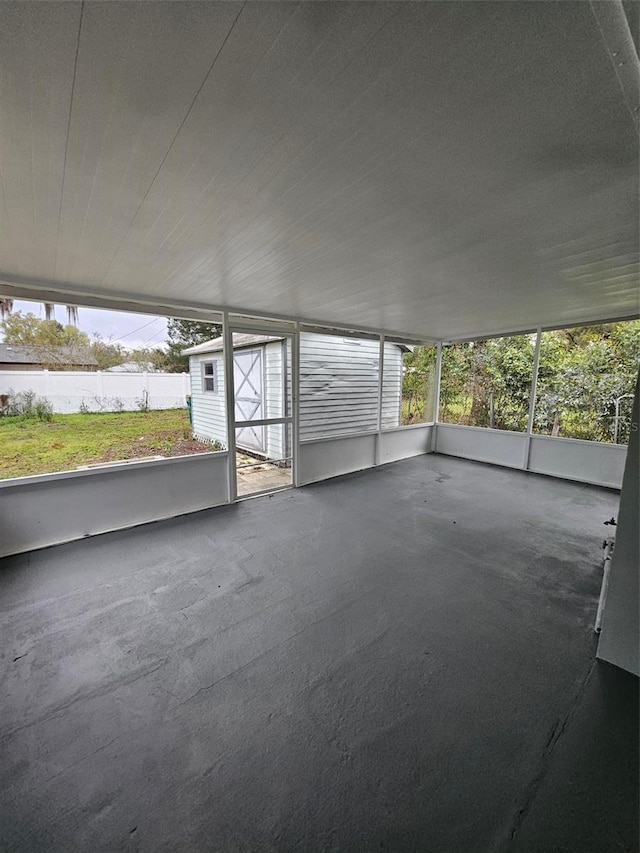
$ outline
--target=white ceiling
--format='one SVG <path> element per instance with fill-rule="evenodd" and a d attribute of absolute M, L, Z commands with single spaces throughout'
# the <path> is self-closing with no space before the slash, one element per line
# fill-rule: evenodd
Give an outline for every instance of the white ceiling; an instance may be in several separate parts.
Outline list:
<path fill-rule="evenodd" d="M 630 315 L 638 311 L 638 147 L 637 124 L 638 59 L 621 6 L 615 2 L 514 2 L 329 3 L 95 2 L 0 4 L 0 148 L 2 176 L 0 215 L 0 277 L 8 283 L 223 307 L 446 338 Z"/>

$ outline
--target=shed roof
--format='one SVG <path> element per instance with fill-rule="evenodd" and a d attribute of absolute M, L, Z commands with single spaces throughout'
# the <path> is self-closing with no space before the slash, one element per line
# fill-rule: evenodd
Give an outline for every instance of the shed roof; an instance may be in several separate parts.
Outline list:
<path fill-rule="evenodd" d="M 274 336 L 254 334 L 234 333 L 234 350 L 262 344 L 283 339 L 283 336 Z M 218 337 L 210 341 L 182 350 L 182 355 L 197 355 L 221 351 L 223 350 L 223 337 Z M 403 351 L 409 351 L 413 348 L 404 344 L 396 343 Z"/>
<path fill-rule="evenodd" d="M 94 356 L 86 350 L 55 346 L 48 347 L 44 346 L 31 346 L 7 344 L 0 344 L 0 363 L 27 364 L 57 364 L 91 366 L 97 366 L 97 362 Z"/>
<path fill-rule="evenodd" d="M 282 336 L 275 336 L 256 334 L 234 333 L 234 349 L 238 349 L 284 339 Z M 218 337 L 211 340 L 195 346 L 182 350 L 182 355 L 198 355 L 213 352 L 222 351 L 223 347 L 223 337 Z"/>

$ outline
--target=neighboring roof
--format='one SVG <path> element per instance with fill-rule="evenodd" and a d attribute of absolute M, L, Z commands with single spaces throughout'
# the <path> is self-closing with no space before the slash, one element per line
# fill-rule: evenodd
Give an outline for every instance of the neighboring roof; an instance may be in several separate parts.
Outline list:
<path fill-rule="evenodd" d="M 128 361 L 109 368 L 106 372 L 120 373 L 153 372 L 155 368 L 151 362 L 144 363 L 140 363 L 132 361 Z"/>
<path fill-rule="evenodd" d="M 88 351 L 75 349 L 68 347 L 58 347 L 26 346 L 7 344 L 0 344 L 0 363 L 29 364 L 60 364 L 90 366 L 97 366 L 97 361 Z"/>
<path fill-rule="evenodd" d="M 282 336 L 275 336 L 252 334 L 234 333 L 234 350 L 278 340 L 283 340 Z M 182 350 L 182 355 L 196 355 L 220 351 L 223 349 L 223 337 L 219 337 L 195 346 Z"/>

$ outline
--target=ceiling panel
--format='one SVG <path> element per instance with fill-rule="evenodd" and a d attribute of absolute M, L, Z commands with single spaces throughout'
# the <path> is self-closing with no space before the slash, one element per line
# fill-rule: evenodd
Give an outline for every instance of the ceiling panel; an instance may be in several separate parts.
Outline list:
<path fill-rule="evenodd" d="M 601 15 L 596 4 L 562 1 L 553 3 L 490 2 L 370 3 L 101 3 L 73 4 L 3 4 L 2 112 L 11 119 L 1 132 L 4 197 L 0 267 L 6 279 L 240 309 L 445 338 L 632 314 L 638 310 L 638 148 L 633 109 L 639 64 L 620 5 L 609 3 Z"/>
<path fill-rule="evenodd" d="M 54 270 L 64 171 L 66 142 L 74 75 L 74 61 L 78 42 L 80 7 L 75 3 L 25 4 L 5 3 L 0 8 L 0 268 L 16 275 L 31 276 L 36 270 L 52 275 Z"/>

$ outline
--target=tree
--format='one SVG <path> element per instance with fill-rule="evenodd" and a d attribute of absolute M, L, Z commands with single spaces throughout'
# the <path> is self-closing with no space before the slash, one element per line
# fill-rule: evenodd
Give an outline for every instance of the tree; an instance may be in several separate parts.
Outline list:
<path fill-rule="evenodd" d="M 72 325 L 63 325 L 55 320 L 41 320 L 31 313 L 23 314 L 19 311 L 8 315 L 0 322 L 0 329 L 3 335 L 4 342 L 9 344 L 38 347 L 42 354 L 42 362 L 47 364 L 53 369 L 66 367 L 66 357 L 59 352 L 61 347 L 76 354 L 81 355 L 89 353 L 91 348 L 89 336 Z"/>
<path fill-rule="evenodd" d="M 0 319 L 4 319 L 8 315 L 12 314 L 14 300 L 10 298 L 0 298 Z M 65 305 L 69 325 L 78 326 L 78 307 L 71 305 Z M 43 303 L 45 314 L 45 319 L 50 320 L 55 319 L 55 303 Z"/>
<path fill-rule="evenodd" d="M 630 402 L 637 374 L 640 351 L 640 320 L 551 331 L 542 334 L 534 419 L 535 431 L 543 434 L 599 441 L 627 441 L 629 426 Z M 518 431 L 526 429 L 532 378 L 534 335 L 518 335 L 477 342 L 455 344 L 443 348 L 440 409 L 443 421 Z"/>
<path fill-rule="evenodd" d="M 167 323 L 167 349 L 164 368 L 167 372 L 188 372 L 189 366 L 188 357 L 181 354 L 184 349 L 200 344 L 218 337 L 221 333 L 221 325 L 204 322 L 179 319 L 169 319 Z"/>
<path fill-rule="evenodd" d="M 414 422 L 427 421 L 433 419 L 435 382 L 436 346 L 415 346 L 403 355 L 402 404 L 402 423 L 410 424 Z"/>
<path fill-rule="evenodd" d="M 581 327 L 544 333 L 542 339 L 535 420 L 536 427 L 541 433 L 600 441 L 626 441 L 628 437 L 630 406 L 624 407 L 625 402 L 629 405 L 637 374 L 640 351 L 640 321 L 628 321 L 605 325 Z"/>
<path fill-rule="evenodd" d="M 9 344 L 35 347 L 39 349 L 42 355 L 42 361 L 52 369 L 68 367 L 65 355 L 58 352 L 61 347 L 79 356 L 91 354 L 97 362 L 98 369 L 103 370 L 123 362 L 127 354 L 125 349 L 119 345 L 106 342 L 97 334 L 91 342 L 88 335 L 70 324 L 64 325 L 55 320 L 48 319 L 42 320 L 30 313 L 23 314 L 19 311 L 8 315 L 0 323 L 0 328 L 3 334 L 4 342 Z"/>
<path fill-rule="evenodd" d="M 94 333 L 93 340 L 90 345 L 91 354 L 96 359 L 98 370 L 106 370 L 110 368 L 123 363 L 128 357 L 126 350 L 119 344 L 103 340 L 99 334 Z"/>
<path fill-rule="evenodd" d="M 144 348 L 134 349 L 127 353 L 127 361 L 133 362 L 137 364 L 142 371 L 146 370 L 150 368 L 155 371 L 163 371 L 168 372 L 166 367 L 167 353 L 159 347 L 151 348 Z"/>

